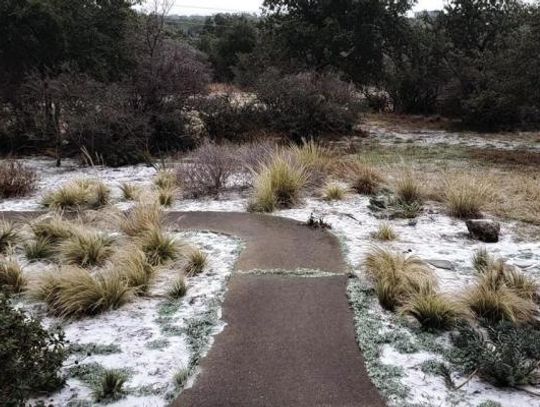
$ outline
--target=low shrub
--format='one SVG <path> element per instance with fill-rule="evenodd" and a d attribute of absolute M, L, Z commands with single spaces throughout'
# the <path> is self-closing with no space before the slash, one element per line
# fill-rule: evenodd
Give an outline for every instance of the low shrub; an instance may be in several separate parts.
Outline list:
<path fill-rule="evenodd" d="M 375 247 L 369 251 L 365 258 L 364 265 L 367 274 L 375 280 L 375 288 L 380 302 L 383 307 L 393 311 L 396 307 L 404 305 L 406 301 L 410 299 L 412 295 L 428 290 L 434 290 L 436 286 L 436 281 L 431 270 L 427 264 L 417 257 L 405 255 L 401 253 Z"/>
<path fill-rule="evenodd" d="M 169 298 L 177 299 L 181 298 L 185 295 L 187 291 L 187 287 L 185 279 L 182 275 L 179 278 L 174 281 L 168 293 Z"/>
<path fill-rule="evenodd" d="M 128 183 L 122 183 L 120 186 L 120 191 L 121 189 L 123 199 L 127 200 L 128 201 L 132 201 L 138 199 L 141 193 L 141 188 L 138 186 L 134 184 Z"/>
<path fill-rule="evenodd" d="M 175 260 L 180 256 L 182 249 L 182 244 L 176 240 L 173 236 L 170 236 L 158 229 L 154 229 L 147 232 L 140 236 L 139 241 L 139 246 L 146 256 L 150 264 L 154 266 L 163 264 L 171 260 Z"/>
<path fill-rule="evenodd" d="M 0 198 L 9 198 L 26 196 L 27 195 L 35 190 L 37 186 L 38 177 L 35 171 L 29 167 L 18 161 L 11 160 L 7 160 L 0 163 Z"/>
<path fill-rule="evenodd" d="M 3 220 L 0 223 L 0 253 L 5 254 L 8 250 L 16 245 L 19 240 L 19 236 L 13 223 Z"/>
<path fill-rule="evenodd" d="M 117 308 L 128 301 L 133 291 L 126 283 L 123 276 L 115 272 L 101 272 L 93 274 L 85 269 L 74 266 L 63 266 L 56 272 L 43 275 L 39 284 L 33 293 L 34 297 L 43 300 L 47 303 L 49 311 L 58 316 L 65 318 L 78 317 L 97 314 L 108 310 Z"/>
<path fill-rule="evenodd" d="M 206 253 L 199 249 L 196 249 L 189 252 L 186 257 L 185 273 L 188 277 L 191 276 L 197 275 L 203 272 L 208 263 L 208 257 Z"/>
<path fill-rule="evenodd" d="M 239 161 L 235 151 L 231 145 L 225 144 L 220 145 L 211 143 L 205 143 L 188 155 L 185 162 L 177 167 L 176 172 L 177 182 L 181 187 L 186 196 L 196 198 L 202 196 L 216 194 L 226 188 L 227 181 L 229 177 L 239 170 Z"/>
<path fill-rule="evenodd" d="M 255 176 L 254 194 L 249 205 L 249 210 L 256 212 L 271 212 L 276 209 L 289 208 L 297 204 L 300 199 L 300 194 L 307 181 L 306 171 L 304 167 L 293 163 L 278 154 L 269 164 L 262 166 Z"/>
<path fill-rule="evenodd" d="M 540 362 L 540 331 L 533 327 L 527 326 L 516 326 L 508 322 L 501 322 L 495 325 L 486 327 L 483 331 L 468 325 L 461 326 L 457 334 L 452 337 L 456 349 L 452 356 L 453 361 L 464 369 L 466 373 L 476 372 L 476 374 L 496 386 L 511 387 L 527 384 L 535 384 L 537 380 L 537 369 Z"/>
<path fill-rule="evenodd" d="M 465 312 L 461 304 L 444 295 L 442 295 L 431 290 L 425 290 L 412 295 L 401 308 L 401 313 L 412 316 L 421 324 L 423 328 L 430 330 L 444 330 L 452 328 L 458 324 L 465 316 Z"/>
<path fill-rule="evenodd" d="M 128 380 L 124 372 L 113 370 L 106 370 L 97 385 L 93 392 L 94 399 L 98 402 L 111 401 L 115 401 L 120 399 L 126 394 L 126 390 L 124 388 L 124 384 Z"/>
<path fill-rule="evenodd" d="M 2 374 L 0 374 L 0 406 L 19 406 L 26 405 L 27 399 L 38 393 L 54 391 L 62 385 L 64 380 L 60 374 L 60 370 L 66 357 L 64 335 L 61 329 L 45 330 L 39 321 L 28 315 L 23 311 L 12 306 L 8 297 L 0 292 L 0 355 L 2 363 Z"/>
<path fill-rule="evenodd" d="M 94 232 L 81 232 L 61 242 L 58 247 L 60 258 L 65 264 L 77 265 L 83 267 L 89 267 L 103 264 L 109 258 L 113 252 L 112 246 L 113 240 L 102 234 Z"/>
<path fill-rule="evenodd" d="M 443 194 L 444 200 L 452 216 L 464 219 L 477 218 L 482 216 L 482 212 L 494 195 L 490 184 L 484 180 L 485 178 L 468 174 L 462 174 L 448 179 L 445 184 L 445 190 Z"/>
<path fill-rule="evenodd" d="M 20 293 L 25 289 L 27 281 L 23 275 L 22 269 L 18 262 L 13 259 L 4 259 L 6 258 L 0 260 L 0 291 L 4 292 L 13 293 Z"/>
<path fill-rule="evenodd" d="M 376 231 L 371 234 L 371 238 L 381 241 L 391 241 L 396 239 L 397 238 L 397 234 L 396 233 L 390 224 L 386 223 L 381 223 Z"/>
<path fill-rule="evenodd" d="M 328 134 L 334 135 L 351 133 L 359 117 L 360 109 L 360 100 L 356 96 L 354 87 L 342 81 L 336 76 L 328 74 L 320 74 L 309 72 L 293 75 L 282 76 L 276 71 L 270 70 L 261 75 L 255 86 L 257 96 L 264 105 L 266 121 L 273 130 L 286 132 L 293 141 L 298 142 L 307 137 L 315 139 Z"/>
<path fill-rule="evenodd" d="M 40 237 L 33 240 L 27 241 L 23 244 L 23 247 L 27 260 L 31 261 L 35 261 L 44 259 L 48 259 L 52 257 L 57 253 L 54 246 L 49 238 L 44 238 Z"/>
<path fill-rule="evenodd" d="M 322 194 L 322 198 L 327 201 L 334 201 L 343 200 L 345 197 L 346 193 L 346 189 L 341 186 L 341 185 L 334 183 L 327 183 L 323 189 Z"/>
<path fill-rule="evenodd" d="M 85 179 L 81 179 L 70 182 L 62 186 L 58 189 L 47 194 L 43 197 L 42 204 L 49 209 L 65 210 L 98 209 L 108 204 L 110 200 L 110 190 L 105 184 L 100 181 Z"/>

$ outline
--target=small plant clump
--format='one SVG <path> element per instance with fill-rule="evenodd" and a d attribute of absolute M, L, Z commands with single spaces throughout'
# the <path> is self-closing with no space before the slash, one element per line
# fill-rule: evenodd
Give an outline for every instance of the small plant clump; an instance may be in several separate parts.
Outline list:
<path fill-rule="evenodd" d="M 165 170 L 161 170 L 155 175 L 154 181 L 155 185 L 160 189 L 168 189 L 175 188 L 177 184 L 177 179 L 175 173 L 171 171 Z"/>
<path fill-rule="evenodd" d="M 35 261 L 52 258 L 56 254 L 56 250 L 50 239 L 46 237 L 40 237 L 33 240 L 28 241 L 23 244 L 23 247 L 27 260 L 31 261 Z"/>
<path fill-rule="evenodd" d="M 77 265 L 83 267 L 89 267 L 103 264 L 109 258 L 113 252 L 112 246 L 113 240 L 102 234 L 94 232 L 81 232 L 63 241 L 59 246 L 58 250 L 62 261 L 67 264 Z"/>
<path fill-rule="evenodd" d="M 163 206 L 168 207 L 172 206 L 175 200 L 178 191 L 176 187 L 167 186 L 165 187 L 160 187 L 158 190 L 158 199 L 159 203 Z"/>
<path fill-rule="evenodd" d="M 0 163 L 0 198 L 9 198 L 26 196 L 36 189 L 38 178 L 36 172 L 31 168 L 19 161 L 11 160 L 7 160 Z"/>
<path fill-rule="evenodd" d="M 184 297 L 187 291 L 187 287 L 185 279 L 182 275 L 179 278 L 174 281 L 169 291 L 168 292 L 169 297 L 174 299 L 178 299 Z"/>
<path fill-rule="evenodd" d="M 324 200 L 329 201 L 336 201 L 343 200 L 345 197 L 346 193 L 346 189 L 341 186 L 341 185 L 334 183 L 330 183 L 326 184 L 322 192 L 322 196 Z"/>
<path fill-rule="evenodd" d="M 139 246 L 146 256 L 150 264 L 154 266 L 163 264 L 171 260 L 175 260 L 180 256 L 182 245 L 173 237 L 158 229 L 154 229 L 147 232 L 139 237 Z"/>
<path fill-rule="evenodd" d="M 31 228 L 34 234 L 37 239 L 49 239 L 54 244 L 74 236 L 80 229 L 80 225 L 70 222 L 55 214 L 51 217 L 32 224 L 31 223 Z"/>
<path fill-rule="evenodd" d="M 122 194 L 123 199 L 127 201 L 133 201 L 139 198 L 141 193 L 142 192 L 140 187 L 134 184 L 130 183 L 123 183 L 120 185 L 120 189 Z"/>
<path fill-rule="evenodd" d="M 0 259 L 0 291 L 3 292 L 14 293 L 18 293 L 22 292 L 25 288 L 27 282 L 23 275 L 22 269 L 18 262 L 13 259 L 5 258 Z"/>
<path fill-rule="evenodd" d="M 98 209 L 107 205 L 110 200 L 110 190 L 103 182 L 89 179 L 79 179 L 66 184 L 54 191 L 50 192 L 43 197 L 42 204 L 48 208 L 58 210 L 66 210 L 70 211 L 88 209 Z"/>
<path fill-rule="evenodd" d="M 384 181 L 384 178 L 380 172 L 375 168 L 367 164 L 360 161 L 355 161 L 347 166 L 346 173 L 347 177 L 351 180 L 351 188 L 359 194 L 368 195 L 373 195 L 377 193 Z"/>
<path fill-rule="evenodd" d="M 371 238 L 381 241 L 391 241 L 396 239 L 397 238 L 397 234 L 396 233 L 390 224 L 386 223 L 381 223 L 376 231 L 371 234 Z"/>
<path fill-rule="evenodd" d="M 326 222 L 323 217 L 316 218 L 312 212 L 309 217 L 305 224 L 309 227 L 313 229 L 332 229 L 331 225 Z"/>
<path fill-rule="evenodd" d="M 122 232 L 123 232 L 129 236 L 139 236 L 148 232 L 159 230 L 162 228 L 164 221 L 164 215 L 159 203 L 139 203 L 125 213 L 121 214 L 119 220 L 119 226 Z"/>
<path fill-rule="evenodd" d="M 185 272 L 188 277 L 197 275 L 203 272 L 206 267 L 207 267 L 208 263 L 208 257 L 206 253 L 199 249 L 191 250 L 187 255 L 187 259 L 185 268 Z"/>
<path fill-rule="evenodd" d="M 454 327 L 464 318 L 465 312 L 461 304 L 444 295 L 438 293 L 433 290 L 427 289 L 414 294 L 409 298 L 401 309 L 401 313 L 412 316 L 421 324 L 423 328 L 430 330 L 446 330 Z"/>
<path fill-rule="evenodd" d="M 451 215 L 463 219 L 478 218 L 482 216 L 482 212 L 494 195 L 490 184 L 483 178 L 468 174 L 466 175 L 461 175 L 451 178 L 446 181 L 445 188 L 443 195 L 444 200 L 449 209 Z"/>
<path fill-rule="evenodd" d="M 139 295 L 147 293 L 152 279 L 156 273 L 156 269 L 150 264 L 144 252 L 136 247 L 131 247 L 127 246 L 117 257 L 113 259 L 114 269 L 118 274 L 124 277 L 126 282 L 129 287 L 134 289 L 135 293 Z"/>
<path fill-rule="evenodd" d="M 13 223 L 3 220 L 0 223 L 0 253 L 4 254 L 16 245 L 19 240 L 19 236 Z"/>
<path fill-rule="evenodd" d="M 398 202 L 409 205 L 416 203 L 422 205 L 424 193 L 421 184 L 417 180 L 414 174 L 410 171 L 405 171 L 404 175 L 399 177 L 396 183 L 396 194 Z"/>
<path fill-rule="evenodd" d="M 419 258 L 410 256 L 380 248 L 373 248 L 367 255 L 364 262 L 364 266 L 367 272 L 375 281 L 375 289 L 379 299 L 380 304 L 385 308 L 391 310 L 404 305 L 407 300 L 413 295 L 428 289 L 435 289 L 436 282 L 429 266 Z"/>
<path fill-rule="evenodd" d="M 285 158 L 278 155 L 268 164 L 261 166 L 260 170 L 255 174 L 255 191 L 248 209 L 255 212 L 272 212 L 277 209 L 288 208 L 292 207 L 298 203 L 300 199 L 300 194 L 307 181 L 307 173 L 305 167 L 291 162 Z"/>
<path fill-rule="evenodd" d="M 127 285 L 123 276 L 112 271 L 93 274 L 85 269 L 72 266 L 63 266 L 58 271 L 45 274 L 34 291 L 34 297 L 46 302 L 50 311 L 55 315 L 65 318 L 74 318 L 89 315 L 94 315 L 108 310 L 117 308 L 129 300 L 133 290 Z"/>
<path fill-rule="evenodd" d="M 123 397 L 126 393 L 124 386 L 127 379 L 124 372 L 113 370 L 106 370 L 100 380 L 93 392 L 94 399 L 98 402 L 109 401 L 116 401 Z"/>

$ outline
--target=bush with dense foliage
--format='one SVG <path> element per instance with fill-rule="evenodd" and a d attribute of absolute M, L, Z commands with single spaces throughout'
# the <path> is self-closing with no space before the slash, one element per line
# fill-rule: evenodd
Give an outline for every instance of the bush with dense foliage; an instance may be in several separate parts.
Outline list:
<path fill-rule="evenodd" d="M 265 105 L 265 114 L 267 122 L 271 128 L 284 132 L 290 136 L 292 140 L 299 142 L 304 138 L 311 139 L 316 139 L 325 135 L 337 135 L 350 134 L 359 117 L 360 109 L 360 104 L 354 88 L 351 84 L 342 81 L 335 75 L 310 72 L 282 76 L 277 71 L 269 70 L 258 81 L 256 87 L 257 98 Z"/>
<path fill-rule="evenodd" d="M 30 317 L 20 310 L 13 308 L 9 300 L 4 294 L 0 293 L 0 359 L 2 363 L 2 374 L 0 374 L 0 406 L 16 406 L 23 405 L 29 397 L 39 392 L 48 392 L 56 389 L 64 382 L 59 371 L 66 356 L 64 350 L 64 335 L 60 329 L 46 330 L 41 326 L 40 322 Z"/>

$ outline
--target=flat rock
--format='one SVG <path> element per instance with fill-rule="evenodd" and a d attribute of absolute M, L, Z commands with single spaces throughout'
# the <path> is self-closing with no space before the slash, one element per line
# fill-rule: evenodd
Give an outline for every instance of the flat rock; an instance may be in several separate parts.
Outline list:
<path fill-rule="evenodd" d="M 492 220 L 486 219 L 471 219 L 466 221 L 466 225 L 468 229 L 470 237 L 476 240 L 488 243 L 493 243 L 498 242 L 499 238 L 500 228 L 500 223 Z"/>
<path fill-rule="evenodd" d="M 448 270 L 455 270 L 455 264 L 450 261 L 447 260 L 429 259 L 424 260 L 429 264 L 437 268 Z"/>

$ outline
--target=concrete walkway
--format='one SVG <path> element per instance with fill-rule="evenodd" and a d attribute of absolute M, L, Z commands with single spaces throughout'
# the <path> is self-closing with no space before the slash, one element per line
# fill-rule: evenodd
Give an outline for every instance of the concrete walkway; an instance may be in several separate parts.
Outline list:
<path fill-rule="evenodd" d="M 384 406 L 382 399 L 369 379 L 354 335 L 353 318 L 346 296 L 346 268 L 337 239 L 327 231 L 313 230 L 298 222 L 282 218 L 255 214 L 219 212 L 170 213 L 170 220 L 181 229 L 208 230 L 236 235 L 245 241 L 246 246 L 237 263 L 237 270 L 310 268 L 331 272 L 336 275 L 321 277 L 303 277 L 287 275 L 264 275 L 237 273 L 231 278 L 223 307 L 223 318 L 227 325 L 218 336 L 200 366 L 201 372 L 192 388 L 186 389 L 174 403 L 174 407 L 201 406 Z"/>

